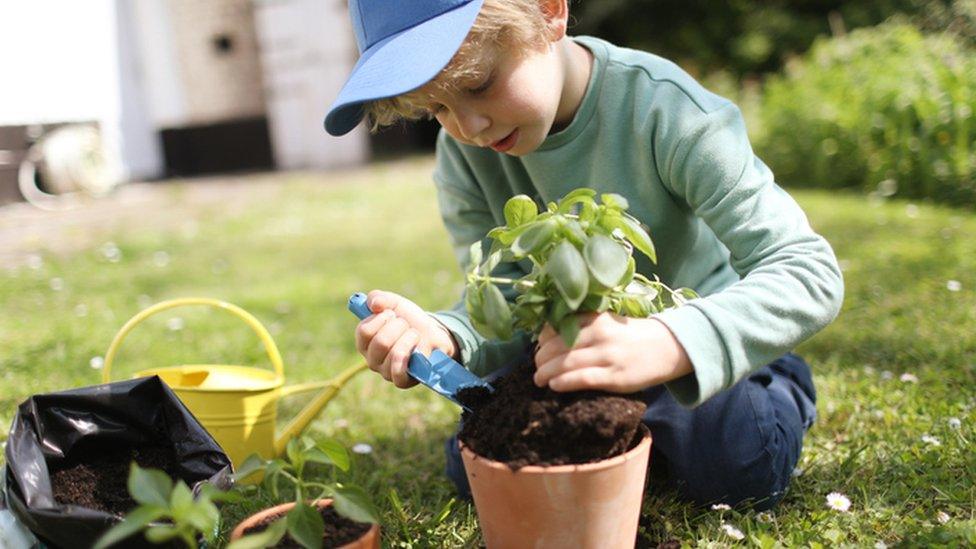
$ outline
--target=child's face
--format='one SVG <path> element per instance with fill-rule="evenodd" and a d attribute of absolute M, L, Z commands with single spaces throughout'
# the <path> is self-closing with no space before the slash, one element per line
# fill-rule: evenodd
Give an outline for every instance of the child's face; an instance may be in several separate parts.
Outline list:
<path fill-rule="evenodd" d="M 430 108 L 438 121 L 452 138 L 469 145 L 490 148 L 516 157 L 533 152 L 543 141 L 557 122 L 557 113 L 564 86 L 564 71 L 556 48 L 547 47 L 524 53 L 520 56 L 508 55 L 496 56 L 486 72 L 487 76 L 476 82 L 468 82 L 457 91 L 433 93 Z"/>

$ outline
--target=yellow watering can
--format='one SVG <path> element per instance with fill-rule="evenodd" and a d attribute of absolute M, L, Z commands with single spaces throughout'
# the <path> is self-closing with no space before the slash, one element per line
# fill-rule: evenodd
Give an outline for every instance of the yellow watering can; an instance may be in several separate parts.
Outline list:
<path fill-rule="evenodd" d="M 275 371 L 251 367 L 228 365 L 187 365 L 153 368 L 137 372 L 134 377 L 157 375 L 167 383 L 224 450 L 236 467 L 251 453 L 257 453 L 267 459 L 281 454 L 290 438 L 297 436 L 348 381 L 366 368 L 365 364 L 349 368 L 329 381 L 284 386 L 284 372 L 281 356 L 271 336 L 260 322 L 246 311 L 230 303 L 208 298 L 181 298 L 158 303 L 133 316 L 120 330 L 111 343 L 104 360 L 103 382 L 110 382 L 111 368 L 120 344 L 133 328 L 148 317 L 173 308 L 192 305 L 205 305 L 228 311 L 247 323 L 261 340 Z M 274 434 L 278 401 L 287 395 L 322 390 L 285 428 L 277 439 Z"/>

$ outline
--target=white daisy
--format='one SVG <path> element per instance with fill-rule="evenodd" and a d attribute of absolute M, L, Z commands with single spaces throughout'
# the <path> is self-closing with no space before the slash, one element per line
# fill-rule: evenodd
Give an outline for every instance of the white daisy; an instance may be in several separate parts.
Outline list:
<path fill-rule="evenodd" d="M 32 270 L 38 270 L 42 268 L 44 264 L 44 261 L 41 255 L 36 254 L 32 254 L 27 257 L 27 263 L 28 267 Z"/>
<path fill-rule="evenodd" d="M 877 541 L 874 545 L 874 549 L 888 549 L 888 547 L 886 543 L 882 541 Z"/>
<path fill-rule="evenodd" d="M 101 246 L 100 251 L 104 258 L 113 263 L 118 263 L 121 259 L 122 255 L 121 251 L 114 242 L 109 241 Z"/>
<path fill-rule="evenodd" d="M 762 523 L 771 523 L 776 519 L 772 512 L 766 511 L 762 511 L 764 512 L 759 512 L 756 516 L 756 520 Z"/>
<path fill-rule="evenodd" d="M 914 374 L 908 373 L 904 373 L 899 377 L 900 381 L 907 383 L 918 383 L 918 378 Z"/>
<path fill-rule="evenodd" d="M 51 289 L 56 292 L 61 292 L 64 288 L 64 282 L 62 278 L 57 277 L 50 279 L 49 284 Z"/>
<path fill-rule="evenodd" d="M 827 506 L 836 511 L 847 512 L 851 506 L 851 502 L 849 498 L 843 494 L 837 492 L 829 493 L 826 498 Z"/>
<path fill-rule="evenodd" d="M 906 216 L 910 218 L 915 218 L 918 216 L 919 210 L 918 206 L 914 204 L 907 204 L 906 207 Z"/>
<path fill-rule="evenodd" d="M 184 320 L 180 317 L 173 317 L 168 319 L 166 324 L 168 329 L 172 331 L 178 331 L 182 330 L 185 326 Z"/>
<path fill-rule="evenodd" d="M 961 282 L 957 280 L 948 280 L 946 286 L 949 291 L 954 292 L 958 292 L 961 290 L 962 286 Z"/>
<path fill-rule="evenodd" d="M 893 373 L 890 371 L 886 370 L 882 372 L 880 376 L 883 380 L 889 380 L 893 378 Z"/>
<path fill-rule="evenodd" d="M 941 524 L 945 524 L 949 522 L 951 519 L 949 515 L 943 511 L 939 511 L 936 516 L 937 521 Z"/>
<path fill-rule="evenodd" d="M 727 511 L 732 509 L 729 505 L 722 503 L 718 503 L 720 504 L 715 504 L 711 505 L 711 509 L 717 511 Z"/>
<path fill-rule="evenodd" d="M 921 441 L 932 446 L 937 446 L 935 447 L 941 446 L 941 441 L 936 437 L 926 434 L 921 437 Z"/>
<path fill-rule="evenodd" d="M 357 443 L 351 448 L 354 453 L 363 455 L 372 453 L 373 449 L 371 445 L 364 443 Z"/>
<path fill-rule="evenodd" d="M 74 309 L 74 314 L 79 317 L 85 317 L 88 313 L 88 309 L 87 305 L 82 303 L 77 305 Z"/>
<path fill-rule="evenodd" d="M 102 356 L 97 356 L 90 359 L 90 367 L 94 369 L 99 370 L 104 367 L 104 360 Z"/>
<path fill-rule="evenodd" d="M 961 427 L 961 421 L 959 418 L 955 417 L 950 417 L 947 421 L 950 428 L 955 429 L 960 429 Z"/>
<path fill-rule="evenodd" d="M 347 428 L 349 424 L 348 420 L 347 420 L 343 418 L 338 418 L 333 422 L 333 426 L 338 429 L 342 429 Z"/>
<path fill-rule="evenodd" d="M 741 540 L 745 537 L 742 531 L 731 525 L 723 522 L 721 526 L 726 535 L 736 540 Z"/>

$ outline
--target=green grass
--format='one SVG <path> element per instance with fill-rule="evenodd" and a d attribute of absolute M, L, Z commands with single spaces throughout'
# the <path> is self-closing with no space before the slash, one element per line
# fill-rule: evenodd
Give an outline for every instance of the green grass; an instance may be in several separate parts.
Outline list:
<path fill-rule="evenodd" d="M 976 544 L 976 454 L 973 450 L 976 393 L 976 217 L 970 212 L 900 202 L 873 203 L 860 196 L 797 190 L 814 227 L 832 242 L 845 270 L 847 293 L 843 312 L 834 324 L 798 349 L 814 367 L 820 416 L 806 443 L 798 475 L 786 499 L 771 515 L 695 508 L 676 501 L 673 494 L 650 492 L 645 500 L 646 541 L 680 540 L 691 547 L 737 543 L 722 530 L 723 521 L 746 534 L 742 544 L 773 546 L 936 544 Z M 99 244 L 66 256 L 37 251 L 45 258 L 41 267 L 0 271 L 0 421 L 9 425 L 17 403 L 30 394 L 98 383 L 101 373 L 89 366 L 91 358 L 103 355 L 118 327 L 147 304 L 169 298 L 196 295 L 220 298 L 242 306 L 269 326 L 283 355 L 289 382 L 320 380 L 359 362 L 351 334 L 356 321 L 344 306 L 351 292 L 381 287 L 406 294 L 430 310 L 451 305 L 459 294 L 461 279 L 437 214 L 428 161 L 412 160 L 339 175 L 280 175 L 272 193 L 246 203 L 241 211 L 204 210 L 195 225 L 169 231 L 134 227 L 101 237 Z M 374 452 L 355 457 L 353 478 L 372 492 L 383 510 L 384 544 L 396 547 L 477 546 L 480 542 L 473 505 L 455 500 L 443 472 L 442 440 L 452 432 L 457 413 L 447 402 L 424 390 L 399 391 L 372 374 L 363 374 L 344 390 L 310 426 L 312 437 L 334 437 L 346 444 L 369 443 Z M 247 327 L 222 312 L 191 308 L 163 313 L 137 328 L 125 342 L 111 376 L 120 380 L 140 368 L 186 363 L 268 364 L 260 346 Z M 853 501 L 849 514 L 828 510 L 824 497 L 837 490 Z M 227 511 L 228 525 L 261 502 L 253 501 Z M 122 258 L 114 264 L 105 257 L 100 243 L 116 243 Z M 286 418 L 300 408 L 303 396 L 282 405 L 279 415 Z M 939 438 L 939 447 L 922 441 L 925 434 Z M 183 329 L 170 330 L 169 321 L 180 317 Z M 160 267 L 153 258 L 161 251 L 169 255 Z M 947 289 L 950 279 L 961 283 L 960 292 Z M 918 382 L 901 381 L 902 373 L 915 375 Z M 52 290 L 54 278 L 62 279 L 63 290 Z M 951 517 L 945 525 L 937 520 L 939 511 Z M 960 429 L 949 427 L 952 417 L 960 419 Z M 248 193 L 247 182 L 234 192 Z"/>

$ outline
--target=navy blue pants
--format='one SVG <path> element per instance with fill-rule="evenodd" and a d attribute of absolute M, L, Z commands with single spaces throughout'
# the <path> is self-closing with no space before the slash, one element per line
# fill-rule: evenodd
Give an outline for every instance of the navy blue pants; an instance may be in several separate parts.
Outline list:
<path fill-rule="evenodd" d="M 650 475 L 674 487 L 683 498 L 701 504 L 750 502 L 757 511 L 771 508 L 783 497 L 801 452 L 803 436 L 816 417 L 815 392 L 809 367 L 803 359 L 788 353 L 695 408 L 687 408 L 677 403 L 664 386 L 653 387 L 644 392 L 648 407 L 643 420 L 649 427 L 653 437 Z M 470 498 L 470 492 L 455 435 L 445 442 L 447 458 L 446 472 L 461 496 Z"/>

